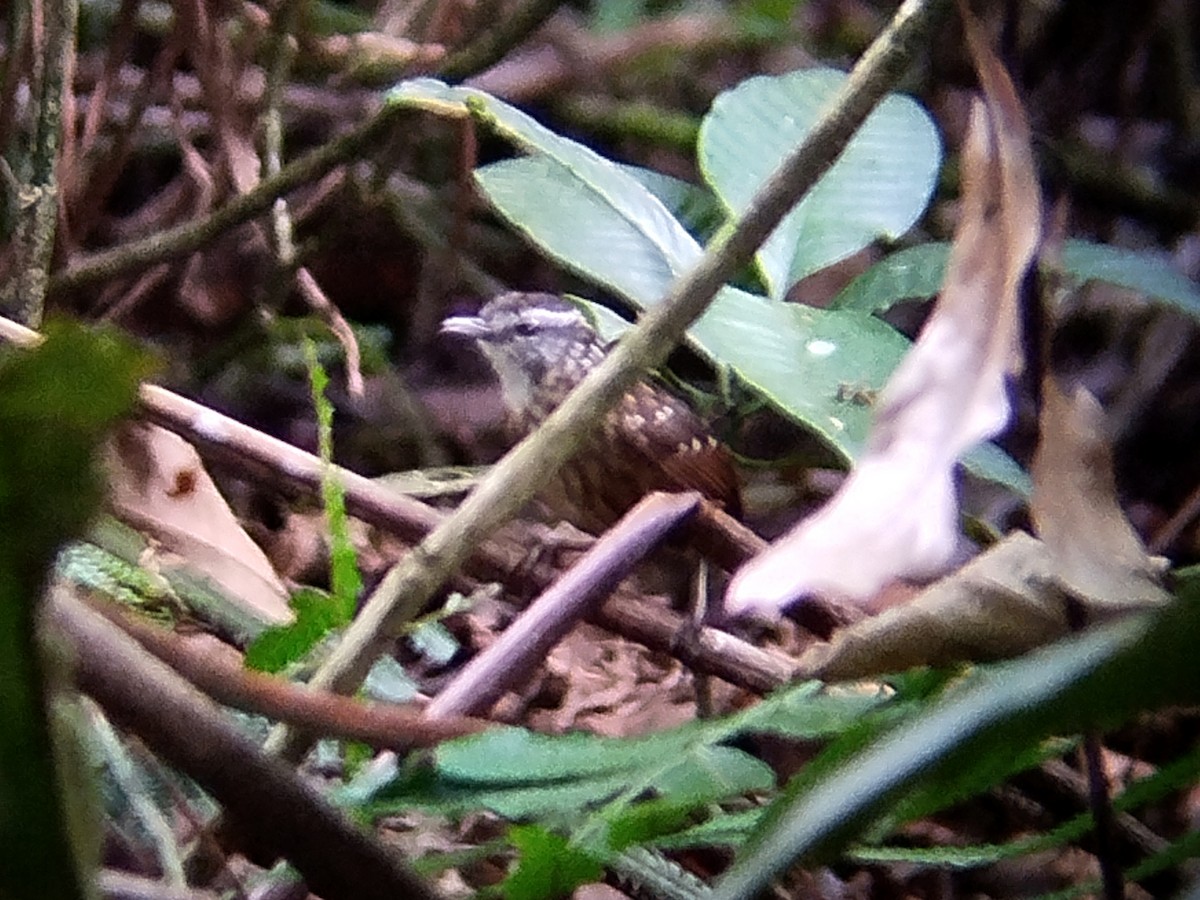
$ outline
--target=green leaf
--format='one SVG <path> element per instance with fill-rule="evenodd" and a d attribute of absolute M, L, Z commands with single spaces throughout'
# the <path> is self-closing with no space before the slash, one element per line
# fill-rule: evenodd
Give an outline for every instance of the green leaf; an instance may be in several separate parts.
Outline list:
<path fill-rule="evenodd" d="M 1200 292 L 1194 283 L 1155 255 L 1079 240 L 1066 241 L 1063 250 L 1063 268 L 1081 282 L 1100 280 L 1136 291 L 1158 299 L 1196 318 L 1200 318 Z"/>
<path fill-rule="evenodd" d="M 665 850 L 687 849 L 697 847 L 727 847 L 733 849 L 739 849 L 748 837 L 757 830 L 767 811 L 764 807 L 715 816 L 699 825 L 658 838 L 653 841 L 653 846 Z"/>
<path fill-rule="evenodd" d="M 678 730 L 635 740 L 606 739 L 580 733 L 557 736 L 542 735 L 519 728 L 497 728 L 484 733 L 441 744 L 434 755 L 440 771 L 455 781 L 497 785 L 541 783 L 607 775 L 661 762 L 664 752 L 677 751 L 684 745 L 687 735 Z"/>
<path fill-rule="evenodd" d="M 507 900 L 551 900 L 569 895 L 580 885 L 599 880 L 604 872 L 602 866 L 585 853 L 571 846 L 566 839 L 538 826 L 515 826 L 509 830 L 509 836 L 520 855 L 517 867 L 504 883 L 504 892 Z"/>
<path fill-rule="evenodd" d="M 345 617 L 337 602 L 326 593 L 315 588 L 305 587 L 293 594 L 289 604 L 296 615 L 291 623 L 265 630 L 252 641 L 245 652 L 245 665 L 251 669 L 267 672 L 279 672 L 302 659 L 329 633 L 345 625 Z"/>
<path fill-rule="evenodd" d="M 691 748 L 686 755 L 681 754 L 678 760 L 672 760 L 648 785 L 665 799 L 673 802 L 688 801 L 693 805 L 712 802 L 754 791 L 766 791 L 775 787 L 775 777 L 772 769 L 762 761 L 740 749 L 718 744 Z"/>
<path fill-rule="evenodd" d="M 616 165 L 588 148 L 556 134 L 519 110 L 487 94 L 470 88 L 450 87 L 433 79 L 414 79 L 400 84 L 389 93 L 387 102 L 455 113 L 470 112 L 497 133 L 529 152 L 533 152 L 562 170 L 560 176 L 572 176 L 566 183 L 574 187 L 584 185 L 596 201 L 606 206 L 657 250 L 662 260 L 668 263 L 674 275 L 680 274 L 697 261 L 701 254 L 700 248 L 682 226 L 650 192 Z M 561 198 L 552 190 L 540 197 L 542 207 L 553 207 Z"/>
<path fill-rule="evenodd" d="M 597 853 L 606 859 L 612 855 L 628 848 L 646 845 L 661 836 L 671 835 L 685 829 L 699 803 L 682 801 L 675 798 L 659 798 L 635 804 L 618 806 L 616 813 L 605 817 L 605 825 Z M 729 794 L 723 794 L 717 799 L 726 799 Z"/>
<path fill-rule="evenodd" d="M 448 815 L 461 815 L 482 810 L 489 810 L 511 821 L 542 819 L 558 822 L 577 819 L 581 813 L 619 795 L 629 784 L 631 775 L 626 771 L 567 780 L 486 783 L 478 781 L 464 782 L 449 778 L 435 768 L 423 767 L 406 767 L 383 786 L 355 782 L 342 796 L 372 819 L 416 808 Z"/>
<path fill-rule="evenodd" d="M 753 895 L 794 861 L 828 855 L 854 837 L 899 796 L 925 780 L 970 768 L 975 759 L 1007 746 L 1027 744 L 1042 736 L 1112 726 L 1139 712 L 1167 704 L 1191 704 L 1200 699 L 1200 689 L 1194 677 L 1194 649 L 1200 637 L 1200 592 L 1193 589 L 1161 613 L 1145 615 L 1097 628 L 1010 663 L 988 667 L 924 711 L 884 735 L 773 810 L 756 841 L 716 887 L 718 898 L 740 898 Z"/>
<path fill-rule="evenodd" d="M 724 288 L 690 333 L 695 346 L 709 359 L 731 368 L 738 376 L 776 406 L 820 436 L 848 462 L 856 459 L 865 442 L 871 419 L 871 406 L 854 400 L 847 388 L 867 393 L 880 390 L 910 344 L 905 338 L 887 324 L 871 316 L 777 302 L 733 288 Z"/>
<path fill-rule="evenodd" d="M 867 714 L 884 706 L 890 701 L 884 692 L 829 691 L 821 682 L 811 681 L 785 687 L 772 693 L 755 706 L 743 712 L 737 722 L 739 730 L 750 732 L 775 735 L 795 740 L 809 741 L 838 734 L 857 725 Z"/>
<path fill-rule="evenodd" d="M 1010 456 L 994 443 L 986 443 L 977 446 L 965 454 L 960 461 L 965 470 L 973 475 L 1003 486 L 1028 499 L 1032 492 L 1032 482 L 1028 473 Z"/>
<path fill-rule="evenodd" d="M 619 167 L 640 183 L 664 204 L 670 213 L 683 224 L 691 235 L 703 243 L 713 236 L 727 221 L 725 211 L 716 197 L 704 188 L 686 181 L 649 169 L 618 162 Z"/>
<path fill-rule="evenodd" d="M 476 181 L 495 208 L 541 249 L 581 276 L 605 286 L 641 309 L 659 301 L 676 277 L 699 260 L 701 248 L 656 196 L 626 170 L 539 125 L 522 112 L 480 92 L 420 79 L 403 83 L 390 93 L 391 102 L 459 115 L 469 112 L 534 155 L 484 166 L 476 171 Z M 853 311 L 831 311 L 775 301 L 727 287 L 689 332 L 689 344 L 718 368 L 729 369 L 784 413 L 819 435 L 843 461 L 853 462 L 864 443 L 872 410 L 853 398 L 880 389 L 908 346 L 907 340 L 890 326 L 869 315 Z M 997 450 L 967 459 L 968 468 L 979 476 L 1019 488 L 1024 476 L 1018 466 Z"/>
<path fill-rule="evenodd" d="M 774 774 L 758 760 L 723 744 L 738 734 L 759 730 L 803 738 L 822 737 L 859 724 L 863 715 L 884 703 L 883 697 L 843 693 L 829 695 L 815 682 L 778 691 L 749 711 L 724 719 L 689 723 L 674 730 L 635 739 L 611 739 L 582 734 L 546 736 L 510 727 L 441 744 L 428 766 L 406 769 L 385 785 L 356 781 L 345 794 L 347 803 L 365 805 L 374 816 L 415 805 L 450 813 L 486 808 L 510 818 L 555 817 L 578 818 L 580 811 L 616 799 L 613 808 L 603 809 L 577 833 L 577 839 L 604 842 L 607 829 L 650 793 L 667 803 L 693 807 L 718 799 L 771 788 Z"/>
<path fill-rule="evenodd" d="M 675 277 L 700 255 L 699 245 L 678 225 L 681 235 L 692 244 L 694 254 L 687 260 L 667 254 L 648 236 L 645 217 L 633 217 L 613 206 L 605 196 L 580 179 L 577 172 L 547 156 L 537 155 L 490 164 L 475 171 L 476 182 L 489 202 L 518 230 L 545 252 L 585 278 L 604 285 L 643 308 L 658 300 Z M 647 204 L 662 204 L 631 178 L 629 182 L 644 192 Z"/>
<path fill-rule="evenodd" d="M 439 666 L 446 665 L 461 648 L 461 644 L 441 621 L 427 621 L 417 625 L 408 637 L 413 649 L 424 658 Z"/>
<path fill-rule="evenodd" d="M 936 127 L 923 109 L 910 98 L 891 94 L 873 111 L 837 161 L 784 220 L 756 255 L 772 297 L 781 299 L 797 281 L 864 248 L 878 238 L 896 239 L 910 228 L 924 212 L 934 188 L 941 161 L 941 149 Z M 776 77 L 755 77 L 718 96 L 701 127 L 697 154 L 705 178 L 734 215 L 742 215 L 755 193 L 784 158 L 805 137 L 844 84 L 847 75 L 837 70 L 816 68 Z"/>
<path fill-rule="evenodd" d="M 1200 319 L 1200 292 L 1193 282 L 1154 255 L 1081 240 L 1069 240 L 1064 243 L 1062 254 L 1062 271 L 1081 284 L 1095 280 L 1109 283 L 1141 293 L 1152 299 Z M 831 308 L 873 312 L 881 312 L 906 299 L 933 297 L 940 289 L 950 244 L 934 242 L 902 250 L 892 254 L 852 281 L 834 299 Z"/>
<path fill-rule="evenodd" d="M 620 791 L 612 795 L 572 831 L 572 842 L 606 861 L 619 851 L 657 836 L 679 830 L 699 809 L 752 792 L 767 792 L 775 787 L 775 773 L 762 761 L 739 749 L 716 744 L 692 744 L 673 754 L 660 756 L 655 763 L 630 770 Z"/>
<path fill-rule="evenodd" d="M 317 359 L 316 344 L 306 337 L 303 342 L 305 358 L 309 374 L 318 434 L 318 450 L 321 461 L 321 485 L 325 516 L 329 531 L 332 606 L 339 620 L 333 627 L 339 627 L 348 623 L 353 617 L 362 582 L 357 562 L 357 556 L 350 537 L 343 487 L 333 471 L 333 405 L 324 394 L 329 384 L 328 375 Z"/>
<path fill-rule="evenodd" d="M 384 654 L 375 661 L 363 682 L 362 695 L 367 698 L 393 704 L 410 703 L 418 701 L 421 693 L 420 686 L 404 669 L 402 665 L 392 656 Z"/>
<path fill-rule="evenodd" d="M 91 821 L 90 774 L 66 725 L 63 708 L 52 714 L 50 700 L 69 679 L 63 659 L 44 654 L 37 636 L 37 606 L 59 547 L 80 535 L 101 504 L 102 490 L 93 462 L 97 447 L 111 426 L 132 409 L 138 383 L 152 368 L 150 359 L 114 333 L 90 331 L 80 326 L 56 321 L 46 328 L 47 341 L 31 351 L 0 349 L 0 577 L 0 774 L 0 897 L 86 897 L 99 843 L 99 826 Z"/>
<path fill-rule="evenodd" d="M 913 298 L 927 299 L 936 295 L 940 290 L 949 253 L 949 243 L 931 242 L 892 253 L 847 284 L 831 303 L 830 308 L 872 313 L 884 312 L 899 302 Z"/>

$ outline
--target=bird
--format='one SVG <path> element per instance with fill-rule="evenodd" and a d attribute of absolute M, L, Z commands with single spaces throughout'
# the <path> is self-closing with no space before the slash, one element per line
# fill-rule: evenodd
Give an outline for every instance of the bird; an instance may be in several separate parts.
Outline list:
<path fill-rule="evenodd" d="M 696 491 L 734 516 L 741 514 L 739 483 L 730 452 L 683 401 L 650 379 L 637 382 L 605 416 L 601 427 L 538 496 L 554 515 L 593 535 L 602 534 L 647 493 Z M 602 340 L 579 308 L 555 294 L 512 291 L 495 296 L 473 316 L 453 316 L 442 321 L 442 333 L 473 339 L 498 376 L 512 434 L 517 439 L 533 431 L 603 359 L 611 345 Z"/>

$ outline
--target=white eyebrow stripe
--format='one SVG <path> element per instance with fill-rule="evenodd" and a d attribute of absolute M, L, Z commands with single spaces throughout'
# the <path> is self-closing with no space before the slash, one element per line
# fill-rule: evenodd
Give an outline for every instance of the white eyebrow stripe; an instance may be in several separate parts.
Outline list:
<path fill-rule="evenodd" d="M 585 324 L 582 314 L 574 310 L 565 310 L 561 311 L 540 309 L 529 309 L 522 312 L 522 317 L 532 324 L 542 327 L 554 327 L 575 326 Z"/>

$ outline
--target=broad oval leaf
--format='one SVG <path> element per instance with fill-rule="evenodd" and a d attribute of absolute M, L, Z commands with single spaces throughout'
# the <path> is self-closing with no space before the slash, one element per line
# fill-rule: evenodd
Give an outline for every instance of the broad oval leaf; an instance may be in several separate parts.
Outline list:
<path fill-rule="evenodd" d="M 584 186 L 613 213 L 635 228 L 645 241 L 659 252 L 674 275 L 679 275 L 699 259 L 702 251 L 696 242 L 653 194 L 616 164 L 583 145 L 556 134 L 523 112 L 481 91 L 462 87 L 452 87 L 436 80 L 424 78 L 403 82 L 389 93 L 388 102 L 401 105 L 471 114 L 484 121 L 494 130 L 527 151 L 553 161 L 574 184 Z M 546 207 L 561 197 L 553 194 L 536 198 Z M 586 234 L 586 221 L 573 223 L 576 230 Z"/>
<path fill-rule="evenodd" d="M 1155 255 L 1082 240 L 1069 240 L 1064 243 L 1061 262 L 1062 270 L 1078 282 L 1102 281 L 1144 294 L 1150 299 L 1173 307 L 1200 320 L 1200 290 L 1192 281 Z M 866 312 L 882 312 L 907 299 L 931 297 L 939 291 L 949 250 L 949 243 L 932 242 L 893 253 L 850 282 L 831 303 L 831 308 L 856 310 Z"/>
<path fill-rule="evenodd" d="M 668 290 L 673 279 L 700 258 L 701 248 L 653 191 L 662 187 L 651 178 L 650 189 L 626 167 L 611 163 L 590 150 L 550 131 L 522 112 L 479 91 L 450 87 L 427 78 L 400 84 L 389 96 L 390 102 L 456 115 L 474 114 L 531 155 L 484 166 L 475 172 L 477 184 L 497 211 L 532 242 L 569 269 L 629 300 L 635 307 L 653 306 Z M 689 333 L 691 345 L 716 366 L 729 369 L 759 391 L 784 414 L 813 430 L 845 461 L 853 462 L 865 437 L 870 415 L 870 396 L 881 387 L 909 344 L 905 338 L 885 323 L 857 312 L 829 311 L 778 302 L 727 287 Z M 1024 491 L 1020 467 L 999 452 L 967 460 L 969 469 L 980 476 Z"/>
<path fill-rule="evenodd" d="M 542 250 L 586 278 L 606 286 L 641 307 L 654 303 L 674 277 L 671 260 L 647 237 L 638 222 L 616 209 L 588 182 L 550 157 L 536 155 L 493 163 L 475 171 L 476 182 L 491 204 L 519 231 Z"/>
<path fill-rule="evenodd" d="M 1200 290 L 1192 281 L 1175 270 L 1163 260 L 1150 254 L 1079 240 L 1065 242 L 1062 257 L 1063 269 L 1082 282 L 1100 280 L 1133 290 L 1158 299 L 1196 318 L 1200 318 Z"/>
<path fill-rule="evenodd" d="M 943 281 L 950 245 L 946 242 L 932 242 L 904 249 L 891 254 L 854 279 L 842 289 L 830 304 L 830 308 L 872 313 L 883 312 L 900 302 L 910 299 L 927 299 L 937 294 Z"/>
<path fill-rule="evenodd" d="M 941 163 L 941 147 L 936 128 L 924 110 L 910 97 L 890 95 L 871 114 L 837 161 L 775 231 L 756 256 L 772 296 L 780 299 L 795 282 L 869 245 L 875 238 L 898 238 L 916 222 L 929 202 Z M 803 140 L 848 77 L 837 70 L 818 68 L 776 77 L 755 77 L 718 96 L 701 127 L 698 152 L 703 174 L 732 212 L 740 216 L 757 190 L 791 150 Z"/>
<path fill-rule="evenodd" d="M 694 344 L 713 360 L 731 367 L 738 376 L 777 406 L 818 434 L 849 461 L 856 459 L 869 427 L 874 396 L 910 345 L 900 333 L 874 317 L 773 301 L 733 288 L 725 288 L 690 332 Z"/>

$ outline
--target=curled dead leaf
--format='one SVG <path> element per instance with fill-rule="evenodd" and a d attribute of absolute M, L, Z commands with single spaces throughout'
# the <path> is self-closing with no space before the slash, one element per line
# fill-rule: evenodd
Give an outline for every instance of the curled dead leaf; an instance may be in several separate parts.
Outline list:
<path fill-rule="evenodd" d="M 927 578 L 942 571 L 955 555 L 959 538 L 954 469 L 960 455 L 1004 428 L 1010 414 L 1005 382 L 1019 367 L 1019 286 L 1034 256 L 1040 233 L 1040 195 L 1033 162 L 1027 121 L 1009 78 L 968 19 L 967 32 L 984 96 L 973 105 L 970 129 L 962 153 L 963 192 L 962 211 L 939 300 L 918 339 L 884 389 L 863 458 L 828 504 L 739 571 L 725 598 L 728 611 L 776 610 L 803 596 L 817 594 L 847 599 L 868 597 L 894 578 Z"/>
<path fill-rule="evenodd" d="M 109 480 L 110 501 L 116 516 L 158 544 L 160 565 L 185 566 L 193 578 L 210 580 L 223 598 L 266 624 L 284 624 L 292 619 L 286 590 L 262 551 L 243 530 L 190 444 L 175 434 L 160 427 L 134 423 L 122 428 L 108 445 L 105 462 Z"/>
<path fill-rule="evenodd" d="M 1169 597 L 1159 583 L 1163 566 L 1147 552 L 1119 505 L 1102 408 L 1088 392 L 1079 387 L 1069 396 L 1061 389 L 1055 376 L 1044 379 L 1040 442 L 1032 465 L 1033 489 L 1031 511 L 1036 529 L 1053 559 L 1055 579 L 1083 606 L 1089 622 L 1119 611 L 1130 611 L 1163 602 Z"/>

